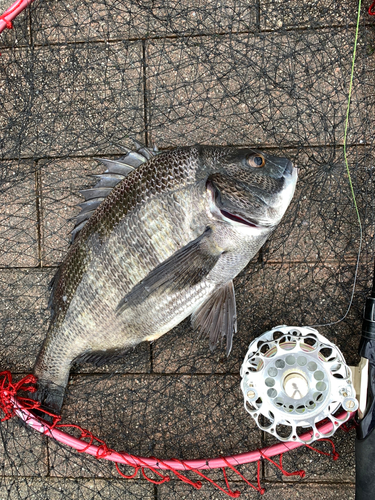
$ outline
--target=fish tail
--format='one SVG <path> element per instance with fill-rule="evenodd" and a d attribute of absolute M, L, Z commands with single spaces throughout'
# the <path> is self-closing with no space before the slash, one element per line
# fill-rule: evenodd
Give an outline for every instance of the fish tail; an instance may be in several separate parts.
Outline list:
<path fill-rule="evenodd" d="M 54 382 L 42 379 L 38 379 L 37 384 L 37 391 L 31 396 L 34 400 L 40 403 L 40 409 L 42 413 L 47 412 L 47 415 L 42 415 L 48 422 L 51 419 L 47 417 L 49 413 L 58 416 L 61 414 L 61 409 L 63 404 L 65 393 L 66 387 L 59 385 L 55 384 Z"/>
<path fill-rule="evenodd" d="M 70 364 L 68 360 L 64 363 L 53 355 L 52 349 L 44 345 L 41 350 L 34 366 L 33 372 L 37 379 L 37 391 L 31 396 L 34 400 L 40 403 L 40 409 L 56 415 L 60 415 L 69 376 Z"/>

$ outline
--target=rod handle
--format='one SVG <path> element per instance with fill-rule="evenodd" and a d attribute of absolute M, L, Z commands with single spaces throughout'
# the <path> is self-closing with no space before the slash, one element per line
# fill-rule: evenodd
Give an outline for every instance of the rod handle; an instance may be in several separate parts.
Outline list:
<path fill-rule="evenodd" d="M 356 463 L 356 491 L 355 500 L 369 500 L 375 498 L 375 428 L 363 439 L 356 439 L 355 449 Z"/>

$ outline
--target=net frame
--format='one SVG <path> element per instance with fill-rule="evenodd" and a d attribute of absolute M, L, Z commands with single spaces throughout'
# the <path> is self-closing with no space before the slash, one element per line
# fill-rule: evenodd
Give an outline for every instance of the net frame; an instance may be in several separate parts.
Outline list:
<path fill-rule="evenodd" d="M 230 469 L 243 479 L 246 484 L 263 495 L 266 490 L 261 486 L 260 473 L 260 464 L 262 460 L 266 460 L 281 471 L 282 475 L 305 477 L 305 471 L 301 469 L 291 472 L 286 471 L 282 464 L 282 458 L 284 454 L 304 446 L 324 455 L 332 456 L 333 460 L 337 460 L 339 456 L 332 441 L 323 437 L 318 441 L 331 443 L 332 453 L 319 450 L 306 442 L 311 438 L 312 432 L 308 431 L 301 435 L 300 439 L 306 443 L 296 441 L 284 442 L 279 442 L 271 446 L 235 455 L 221 456 L 214 458 L 183 460 L 174 458 L 168 459 L 159 459 L 155 457 L 143 457 L 117 451 L 108 447 L 105 442 L 77 424 L 60 423 L 61 418 L 49 412 L 42 412 L 53 418 L 53 423 L 49 424 L 42 418 L 35 415 L 34 411 L 40 409 L 40 403 L 16 395 L 21 391 L 34 392 L 37 380 L 33 375 L 29 375 L 15 384 L 12 383 L 12 376 L 10 372 L 0 372 L 0 408 L 5 415 L 0 421 L 4 421 L 16 416 L 32 430 L 71 448 L 78 452 L 93 456 L 99 460 L 106 460 L 114 463 L 118 473 L 125 479 L 133 479 L 141 469 L 144 478 L 151 483 L 160 484 L 170 480 L 170 475 L 165 475 L 160 471 L 172 473 L 180 480 L 197 489 L 202 487 L 202 481 L 193 481 L 180 472 L 193 472 L 230 497 L 235 499 L 241 495 L 239 490 L 232 491 L 226 473 L 226 469 Z M 355 417 L 355 412 L 349 413 L 345 411 L 336 413 L 336 422 L 326 419 L 316 425 L 321 435 L 329 435 L 334 426 L 340 425 Z M 237 468 L 253 462 L 257 463 L 257 486 L 250 482 Z M 208 477 L 203 471 L 211 471 L 220 468 L 224 477 L 227 489 L 222 488 L 219 484 Z M 120 469 L 120 464 L 134 469 L 134 473 L 129 475 L 124 474 Z M 150 478 L 144 471 L 149 470 L 163 479 L 157 480 Z M 77 430 L 81 433 L 79 438 L 73 436 L 69 431 Z M 279 464 L 271 459 L 279 455 Z"/>

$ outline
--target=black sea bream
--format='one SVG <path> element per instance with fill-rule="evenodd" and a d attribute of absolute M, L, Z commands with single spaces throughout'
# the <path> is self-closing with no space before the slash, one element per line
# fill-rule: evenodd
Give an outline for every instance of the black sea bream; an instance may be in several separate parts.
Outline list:
<path fill-rule="evenodd" d="M 34 367 L 34 373 L 38 379 L 38 390 L 35 396 L 45 407 L 59 414 L 72 363 L 82 361 L 102 362 L 112 356 L 117 357 L 140 342 L 157 339 L 190 315 L 193 327 L 208 334 L 211 349 L 215 347 L 219 339 L 226 335 L 226 350 L 229 355 L 236 330 L 236 311 L 233 278 L 248 264 L 281 220 L 293 196 L 297 179 L 297 170 L 289 160 L 246 148 L 197 146 L 183 147 L 160 153 L 138 145 L 138 151 L 130 151 L 117 161 L 102 160 L 108 169 L 94 188 L 84 191 L 85 201 L 73 233 L 74 241 L 53 282 L 51 298 L 52 317 L 48 333 Z"/>

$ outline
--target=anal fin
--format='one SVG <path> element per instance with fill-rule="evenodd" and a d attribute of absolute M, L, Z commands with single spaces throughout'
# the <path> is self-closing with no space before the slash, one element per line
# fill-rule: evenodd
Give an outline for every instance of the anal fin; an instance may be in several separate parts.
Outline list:
<path fill-rule="evenodd" d="M 209 335 L 210 350 L 214 350 L 220 339 L 226 336 L 226 353 L 228 357 L 232 347 L 233 336 L 237 331 L 237 320 L 235 294 L 234 290 L 233 280 L 214 291 L 207 301 L 194 312 L 191 317 L 191 321 L 193 328 Z"/>
<path fill-rule="evenodd" d="M 83 353 L 81 355 L 74 359 L 73 363 L 79 365 L 85 363 L 90 363 L 96 366 L 96 367 L 100 367 L 108 363 L 112 363 L 124 357 L 124 354 L 129 351 L 130 347 L 119 349 L 112 349 L 104 351 L 91 351 Z"/>

